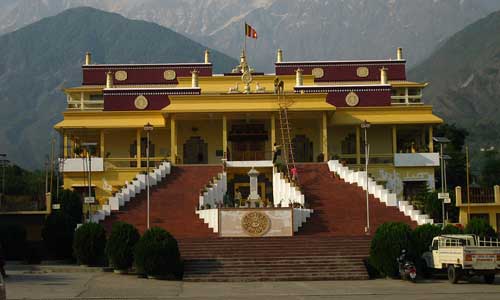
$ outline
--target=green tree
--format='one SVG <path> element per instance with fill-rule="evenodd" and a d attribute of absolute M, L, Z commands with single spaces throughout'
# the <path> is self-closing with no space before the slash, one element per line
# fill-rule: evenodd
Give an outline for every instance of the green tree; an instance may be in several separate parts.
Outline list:
<path fill-rule="evenodd" d="M 469 134 L 466 129 L 458 127 L 454 124 L 444 124 L 437 127 L 434 135 L 437 136 L 447 137 L 450 141 L 450 143 L 444 146 L 444 154 L 448 155 L 452 158 L 446 161 L 446 175 L 448 189 L 450 190 L 457 186 L 465 186 L 466 182 L 465 155 L 464 150 L 465 140 Z M 440 169 L 436 167 L 436 172 L 435 176 L 437 184 L 436 185 L 438 188 L 441 184 L 441 176 Z M 439 151 L 437 144 L 434 151 Z"/>
<path fill-rule="evenodd" d="M 481 184 L 485 187 L 490 188 L 496 185 L 500 184 L 500 158 L 498 154 L 498 151 L 494 150 L 488 150 L 484 152 L 484 159 L 482 164 L 481 173 Z"/>

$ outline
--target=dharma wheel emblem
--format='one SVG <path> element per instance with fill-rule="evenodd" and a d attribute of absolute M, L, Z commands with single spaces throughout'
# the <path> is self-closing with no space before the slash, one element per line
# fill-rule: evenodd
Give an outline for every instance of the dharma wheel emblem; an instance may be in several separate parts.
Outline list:
<path fill-rule="evenodd" d="M 359 104 L 359 98 L 357 94 L 353 92 L 351 92 L 346 96 L 345 100 L 347 105 L 353 107 L 351 106 L 355 106 Z"/>
<path fill-rule="evenodd" d="M 122 70 L 115 72 L 115 79 L 118 81 L 125 81 L 127 78 L 127 72 Z"/>
<path fill-rule="evenodd" d="M 366 67 L 358 67 L 356 71 L 357 76 L 363 78 L 368 76 L 369 74 L 369 69 Z"/>
<path fill-rule="evenodd" d="M 164 74 L 164 79 L 168 81 L 173 80 L 176 78 L 176 72 L 173 70 L 165 70 L 163 76 Z"/>
<path fill-rule="evenodd" d="M 316 78 L 322 78 L 324 75 L 324 70 L 321 68 L 313 68 L 311 72 L 312 75 Z"/>
<path fill-rule="evenodd" d="M 148 106 L 148 102 L 147 98 L 141 95 L 134 100 L 134 104 L 137 109 L 143 110 Z"/>
<path fill-rule="evenodd" d="M 257 237 L 262 236 L 267 233 L 270 228 L 271 222 L 269 218 L 266 214 L 259 212 L 253 211 L 255 212 L 250 212 L 244 215 L 241 222 L 242 227 L 245 232 L 251 236 Z"/>

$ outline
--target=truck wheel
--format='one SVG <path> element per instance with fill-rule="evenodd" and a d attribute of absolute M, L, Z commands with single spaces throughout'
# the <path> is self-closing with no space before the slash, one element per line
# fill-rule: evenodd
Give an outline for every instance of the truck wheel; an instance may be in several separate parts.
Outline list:
<path fill-rule="evenodd" d="M 423 278 L 427 279 L 431 278 L 432 274 L 432 272 L 431 267 L 430 269 L 424 261 L 424 263 L 422 267 L 422 274 Z"/>
<path fill-rule="evenodd" d="M 486 274 L 485 273 L 484 278 L 485 283 L 490 284 L 494 283 L 495 279 L 495 274 Z"/>
<path fill-rule="evenodd" d="M 454 284 L 458 282 L 460 275 L 460 270 L 455 268 L 455 266 L 451 265 L 449 265 L 447 270 L 448 278 L 449 282 Z"/>

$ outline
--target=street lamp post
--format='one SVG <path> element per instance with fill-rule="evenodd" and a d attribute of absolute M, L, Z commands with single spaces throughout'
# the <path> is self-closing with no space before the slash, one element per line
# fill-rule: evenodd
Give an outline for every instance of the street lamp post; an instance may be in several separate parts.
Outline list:
<path fill-rule="evenodd" d="M 92 197 L 92 191 L 91 176 L 92 168 L 91 159 L 91 155 L 90 148 L 92 147 L 96 147 L 97 145 L 97 143 L 93 142 L 91 143 L 82 143 L 81 146 L 86 147 L 87 151 L 88 161 L 89 165 L 88 170 L 88 198 L 91 199 Z M 90 212 L 91 208 L 91 203 L 89 203 L 88 219 L 89 224 L 91 221 L 91 216 Z"/>
<path fill-rule="evenodd" d="M 443 145 L 450 142 L 449 138 L 443 137 L 433 137 L 433 141 L 439 143 L 440 147 L 440 161 L 441 181 L 441 192 L 444 193 L 446 188 L 445 183 L 446 179 L 445 168 L 445 159 L 443 155 Z M 444 228 L 445 224 L 445 205 L 444 200 L 446 199 L 441 199 L 442 201 L 442 228 Z"/>
<path fill-rule="evenodd" d="M 147 229 L 151 228 L 150 227 L 150 176 L 149 169 L 150 147 L 150 132 L 153 131 L 154 127 L 148 122 L 144 127 L 144 131 L 146 131 L 147 140 L 146 143 L 146 175 L 147 197 Z"/>
<path fill-rule="evenodd" d="M 3 198 L 5 197 L 5 169 L 6 165 L 9 161 L 5 159 L 3 159 L 1 160 L 2 164 L 2 193 L 0 199 L 0 206 L 1 208 Z M 2 153 L 0 156 L 1 157 L 5 158 L 7 155 Z"/>
<path fill-rule="evenodd" d="M 365 233 L 368 234 L 370 233 L 370 225 L 369 204 L 369 180 L 368 173 L 369 151 L 369 145 L 367 139 L 367 133 L 368 127 L 369 129 L 371 125 L 368 121 L 364 120 L 361 124 L 361 128 L 364 129 L 364 136 L 365 156 L 365 160 L 366 182 L 366 221 L 367 223 L 365 229 Z"/>

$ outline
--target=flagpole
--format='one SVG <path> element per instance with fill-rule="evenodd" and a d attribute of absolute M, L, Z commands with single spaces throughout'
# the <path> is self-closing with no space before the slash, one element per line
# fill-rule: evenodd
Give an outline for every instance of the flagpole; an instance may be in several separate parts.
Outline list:
<path fill-rule="evenodd" d="M 244 53 L 246 57 L 246 38 L 247 34 L 246 32 L 247 24 L 245 21 L 244 26 Z"/>

